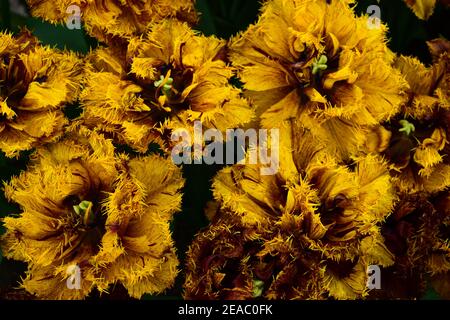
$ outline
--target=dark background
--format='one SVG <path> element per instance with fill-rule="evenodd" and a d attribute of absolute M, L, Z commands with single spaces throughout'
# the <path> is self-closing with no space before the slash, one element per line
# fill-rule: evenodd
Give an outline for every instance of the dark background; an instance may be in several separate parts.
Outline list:
<path fill-rule="evenodd" d="M 443 36 L 449 40 L 449 10 L 440 5 L 436 8 L 433 16 L 427 21 L 419 20 L 401 0 L 362 0 L 357 2 L 356 10 L 360 13 L 365 13 L 369 5 L 379 5 L 381 9 L 381 18 L 389 27 L 390 48 L 395 52 L 415 56 L 425 63 L 431 62 L 425 41 Z M 183 167 L 186 184 L 184 191 L 183 211 L 177 214 L 172 226 L 178 252 L 182 264 L 184 264 L 185 253 L 195 234 L 208 223 L 203 211 L 206 204 L 212 197 L 210 189 L 210 180 L 221 167 L 202 165 L 188 165 Z M 245 28 L 251 23 L 256 21 L 260 3 L 256 0 L 197 0 L 197 7 L 201 15 L 200 23 L 197 28 L 207 35 L 213 34 L 226 39 Z M 90 48 L 94 48 L 98 45 L 96 41 L 88 36 L 81 30 L 69 30 L 62 26 L 55 26 L 16 12 L 12 8 L 7 0 L 0 0 L 0 30 L 4 31 L 17 32 L 21 26 L 27 26 L 40 39 L 42 43 L 83 53 L 87 53 Z M 0 251 L 0 300 L 6 294 L 11 295 L 12 288 L 17 287 L 19 280 L 25 269 L 25 265 L 19 262 L 3 259 Z M 25 153 L 18 159 L 6 159 L 0 151 L 0 180 L 7 182 L 12 176 L 17 174 L 26 167 L 30 152 Z M 153 297 L 144 295 L 144 299 L 180 299 L 184 277 L 181 272 L 175 286 L 163 295 Z M 5 200 L 2 192 L 0 192 L 0 217 L 20 212 L 19 208 Z M 123 288 L 117 286 L 110 296 L 105 296 L 102 298 L 126 298 L 126 294 Z M 79 112 L 78 106 L 70 106 L 66 109 L 68 117 L 75 117 Z M 423 299 L 434 299 L 439 298 L 431 289 Z M 18 0 L 22 5 L 26 7 L 24 0 Z M 97 299 L 98 295 L 94 293 L 91 299 Z M 0 223 L 0 235 L 3 230 Z"/>

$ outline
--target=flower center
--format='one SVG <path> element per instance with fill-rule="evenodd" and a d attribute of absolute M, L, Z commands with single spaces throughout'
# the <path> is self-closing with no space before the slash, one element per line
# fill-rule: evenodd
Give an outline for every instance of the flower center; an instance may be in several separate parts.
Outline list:
<path fill-rule="evenodd" d="M 402 132 L 403 132 L 408 136 L 413 132 L 415 131 L 415 127 L 412 123 L 405 119 L 404 120 L 400 120 L 399 122 L 402 127 L 397 131 Z"/>
<path fill-rule="evenodd" d="M 66 227 L 64 232 L 71 235 L 77 239 L 70 241 L 65 245 L 63 256 L 64 258 L 71 259 L 79 253 L 79 248 L 84 247 L 89 247 L 95 254 L 100 248 L 101 241 L 106 229 L 106 216 L 101 213 L 101 207 L 95 204 L 100 201 L 83 199 L 82 201 L 77 195 L 71 195 L 64 200 L 64 205 L 66 206 L 67 214 L 65 224 Z M 96 200 L 96 197 L 91 198 Z"/>
<path fill-rule="evenodd" d="M 315 61 L 312 66 L 312 74 L 314 75 L 318 74 L 323 71 L 325 71 L 328 67 L 327 65 L 328 59 L 326 55 L 321 55 L 320 58 Z"/>
<path fill-rule="evenodd" d="M 33 80 L 29 75 L 29 71 L 27 66 L 25 66 L 24 62 L 19 59 L 12 58 L 6 57 L 8 58 L 3 57 L 3 66 L 0 67 L 0 95 L 4 100 L 8 99 L 8 105 L 11 109 L 12 107 L 20 105 L 20 101 L 22 100 L 26 93 L 30 84 Z"/>
<path fill-rule="evenodd" d="M 93 204 L 91 201 L 83 200 L 78 205 L 74 205 L 73 208 L 76 214 L 79 215 L 82 221 L 84 226 L 88 227 L 94 225 L 96 216 L 94 211 L 93 208 Z"/>
<path fill-rule="evenodd" d="M 313 88 L 323 96 L 328 98 L 326 99 L 332 99 L 333 93 L 332 95 L 333 88 L 328 89 L 324 87 L 324 83 L 326 74 L 331 73 L 338 70 L 339 66 L 339 54 L 333 55 L 332 57 L 328 56 L 324 53 L 310 52 L 306 52 L 300 57 L 300 61 L 291 65 L 290 68 L 300 88 L 303 89 Z"/>
<path fill-rule="evenodd" d="M 423 122 L 415 119 L 410 118 L 408 119 L 402 119 L 395 121 L 393 121 L 389 124 L 384 125 L 392 134 L 391 140 L 389 146 L 384 153 L 386 157 L 400 169 L 406 168 L 412 162 L 412 154 L 421 141 L 431 136 L 434 130 L 436 124 L 433 120 Z"/>
<path fill-rule="evenodd" d="M 159 74 L 158 76 L 159 80 L 150 82 L 136 77 L 133 77 L 132 81 L 138 84 L 144 89 L 140 95 L 146 104 L 151 107 L 150 114 L 145 115 L 145 117 L 151 116 L 156 121 L 164 121 L 165 117 L 175 109 L 178 110 L 185 110 L 189 108 L 189 105 L 185 102 L 185 98 L 182 93 L 186 88 L 192 84 L 193 76 L 192 70 L 183 68 L 176 68 L 170 64 L 168 65 L 163 65 L 158 68 Z"/>
<path fill-rule="evenodd" d="M 262 296 L 264 289 L 264 282 L 260 280 L 256 279 L 254 279 L 253 282 L 253 290 L 252 295 L 253 293 L 253 298 L 257 298 Z"/>
<path fill-rule="evenodd" d="M 155 98 L 158 102 L 158 106 L 167 112 L 171 112 L 172 110 L 170 106 L 167 106 L 167 104 L 174 96 L 178 95 L 178 91 L 173 87 L 174 80 L 171 76 L 171 70 L 169 70 L 165 76 L 163 75 L 160 76 L 160 80 L 153 82 L 156 89 Z"/>
<path fill-rule="evenodd" d="M 170 93 L 173 88 L 172 86 L 173 82 L 173 78 L 169 77 L 169 74 L 165 77 L 161 75 L 159 81 L 155 81 L 154 83 L 155 87 L 161 89 L 161 91 L 164 95 L 169 96 Z"/>

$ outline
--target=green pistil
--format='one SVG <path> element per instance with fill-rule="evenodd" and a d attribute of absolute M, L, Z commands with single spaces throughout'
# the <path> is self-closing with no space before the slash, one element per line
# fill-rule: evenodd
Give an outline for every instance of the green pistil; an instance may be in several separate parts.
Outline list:
<path fill-rule="evenodd" d="M 168 95 L 170 93 L 174 79 L 169 77 L 166 82 L 162 87 L 161 89 L 164 95 Z M 155 87 L 158 88 L 161 86 L 165 79 L 165 77 L 161 75 L 160 78 L 160 80 L 154 82 Z"/>
<path fill-rule="evenodd" d="M 323 71 L 327 69 L 328 67 L 327 65 L 328 59 L 326 55 L 321 55 L 319 59 L 314 62 L 313 61 L 312 70 L 312 74 L 315 75 L 321 71 Z"/>
<path fill-rule="evenodd" d="M 79 215 L 84 214 L 84 213 L 87 209 L 91 203 L 90 201 L 83 201 L 79 203 L 81 204 L 75 205 L 73 207 L 74 211 Z"/>
<path fill-rule="evenodd" d="M 73 206 L 73 208 L 76 213 L 82 217 L 83 221 L 83 223 L 87 226 L 92 224 L 95 220 L 95 214 L 93 210 L 93 203 L 90 201 L 84 200 L 78 205 Z"/>
<path fill-rule="evenodd" d="M 399 132 L 403 132 L 408 136 L 413 132 L 415 131 L 415 126 L 407 120 L 400 120 L 399 122 L 402 127 L 402 128 L 399 129 Z"/>
<path fill-rule="evenodd" d="M 253 298 L 257 298 L 261 296 L 262 296 L 264 288 L 264 282 L 260 280 L 253 280 Z"/>

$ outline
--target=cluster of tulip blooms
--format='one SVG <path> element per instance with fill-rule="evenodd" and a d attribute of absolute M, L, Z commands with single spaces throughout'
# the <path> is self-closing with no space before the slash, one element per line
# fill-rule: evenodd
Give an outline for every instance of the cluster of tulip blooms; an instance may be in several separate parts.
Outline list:
<path fill-rule="evenodd" d="M 429 285 L 444 298 L 450 298 L 450 44 L 443 37 L 427 42 L 434 63 L 427 66 L 414 57 L 397 54 L 387 47 L 387 26 L 370 27 L 367 15 L 357 16 L 352 0 L 264 0 L 257 22 L 227 41 L 193 30 L 199 19 L 192 0 L 27 0 L 33 15 L 54 23 L 65 23 L 68 5 L 79 5 L 85 30 L 101 44 L 85 56 L 43 45 L 26 28 L 18 34 L 0 33 L 0 150 L 8 157 L 15 158 L 25 151 L 33 150 L 27 168 L 4 185 L 5 198 L 20 207 L 20 214 L 3 213 L 5 230 L 0 246 L 4 257 L 25 262 L 27 269 L 20 285 L 31 297 L 42 299 L 84 299 L 95 291 L 106 295 L 114 285 L 121 284 L 132 298 L 161 293 L 172 286 L 180 271 L 184 280 L 183 297 L 189 299 L 332 299 L 421 298 Z M 224 132 L 231 128 L 279 129 L 279 170 L 271 175 L 261 175 L 261 164 L 233 164 L 218 172 L 212 182 L 213 198 L 204 211 L 211 224 L 197 234 L 188 251 L 185 264 L 180 265 L 170 226 L 174 215 L 181 210 L 184 181 L 182 169 L 171 161 L 171 134 L 180 127 L 191 133 L 196 120 L 205 128 Z M 430 16 L 436 1 L 406 1 L 423 20 Z M 382 268 L 382 288 L 369 290 L 367 269 L 373 264 Z M 77 266 L 81 277 L 80 288 L 69 288 L 66 283 L 72 266 Z M 72 120 L 66 117 L 65 110 L 78 103 L 83 113 Z M 148 146 L 156 144 L 161 152 L 151 153 Z M 124 144 L 134 153 L 122 152 Z"/>

